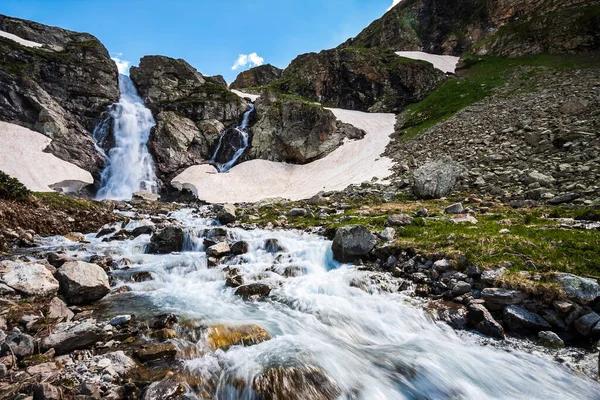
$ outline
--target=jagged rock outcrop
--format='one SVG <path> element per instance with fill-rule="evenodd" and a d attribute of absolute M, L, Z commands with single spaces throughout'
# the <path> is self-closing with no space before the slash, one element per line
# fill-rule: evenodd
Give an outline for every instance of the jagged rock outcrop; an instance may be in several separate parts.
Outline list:
<path fill-rule="evenodd" d="M 558 53 L 580 51 L 600 48 L 600 43 L 597 26 L 600 26 L 599 2 L 582 0 L 501 0 L 492 2 L 485 0 L 461 0 L 450 2 L 443 0 L 416 0 L 402 2 L 364 29 L 360 34 L 344 43 L 339 47 L 379 47 L 395 51 L 418 50 L 438 54 L 460 55 L 467 51 L 474 49 L 478 54 L 491 54 L 517 56 L 545 52 Z"/>
<path fill-rule="evenodd" d="M 205 77 L 184 60 L 160 56 L 146 56 L 141 59 L 139 67 L 131 67 L 130 75 L 147 106 L 155 116 L 157 125 L 150 134 L 149 147 L 156 160 L 159 177 L 166 181 L 179 171 L 192 165 L 204 162 L 210 158 L 221 131 L 227 126 L 237 124 L 248 107 L 245 101 L 230 91 L 222 77 Z"/>
<path fill-rule="evenodd" d="M 446 75 L 426 62 L 402 58 L 391 52 L 378 49 L 334 49 L 313 53 L 304 54 L 296 58 L 284 72 L 282 78 L 273 84 L 284 92 L 290 93 L 340 108 L 362 111 L 381 112 L 399 112 L 411 103 L 420 101 L 444 79 Z"/>
<path fill-rule="evenodd" d="M 84 33 L 77 33 L 28 21 L 0 15 L 0 30 L 18 36 L 22 39 L 36 43 L 26 45 L 0 36 L 0 120 L 24 126 L 42 133 L 53 139 L 47 150 L 63 160 L 71 162 L 97 175 L 104 161 L 97 151 L 91 133 L 102 117 L 108 106 L 118 100 L 119 94 L 117 79 L 118 71 L 107 50 L 94 36 Z"/>
<path fill-rule="evenodd" d="M 231 83 L 230 88 L 233 89 L 243 89 L 247 88 L 265 86 L 270 84 L 281 76 L 284 71 L 270 64 L 266 64 L 242 72 L 236 77 L 235 81 Z"/>
<path fill-rule="evenodd" d="M 364 131 L 338 121 L 332 112 L 316 104 L 304 101 L 285 95 L 277 94 L 272 91 L 264 91 L 262 96 L 256 101 L 257 122 L 252 129 L 253 133 L 252 146 L 249 152 L 249 158 L 254 158 L 302 164 L 321 158 L 340 146 L 345 138 L 354 139 L 360 139 L 365 135 Z"/>

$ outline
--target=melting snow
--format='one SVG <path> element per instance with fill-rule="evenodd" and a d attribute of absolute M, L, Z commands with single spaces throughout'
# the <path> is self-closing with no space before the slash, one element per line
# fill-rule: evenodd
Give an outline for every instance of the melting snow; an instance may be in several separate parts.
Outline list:
<path fill-rule="evenodd" d="M 430 62 L 436 68 L 446 73 L 454 73 L 460 57 L 451 56 L 443 55 L 438 55 L 417 51 L 401 51 L 395 53 L 402 57 Z"/>

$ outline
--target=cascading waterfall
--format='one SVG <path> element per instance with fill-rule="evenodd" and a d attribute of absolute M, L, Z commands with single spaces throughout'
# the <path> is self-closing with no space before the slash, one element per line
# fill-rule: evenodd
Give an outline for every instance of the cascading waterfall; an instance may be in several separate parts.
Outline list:
<path fill-rule="evenodd" d="M 249 133 L 248 128 L 251 116 L 254 111 L 254 104 L 251 103 L 249 109 L 244 113 L 241 125 L 233 128 L 233 130 L 237 135 L 238 142 L 235 150 L 228 161 L 223 162 L 218 159 L 222 156 L 223 147 L 226 135 L 232 131 L 230 130 L 226 130 L 221 133 L 216 150 L 210 162 L 216 167 L 219 172 L 227 172 L 234 166 L 247 149 L 249 144 Z"/>
<path fill-rule="evenodd" d="M 296 231 L 246 230 L 235 228 L 217 228 L 217 235 L 225 232 L 230 241 L 246 241 L 248 253 L 228 258 L 217 266 L 208 266 L 204 243 L 218 225 L 217 221 L 202 218 L 202 210 L 180 210 L 169 215 L 187 230 L 185 251 L 163 255 L 144 254 L 144 248 L 151 236 L 144 235 L 131 239 L 106 242 L 92 234 L 86 236 L 89 242 L 83 250 L 79 245 L 65 252 L 67 257 L 85 257 L 94 254 L 109 254 L 116 261 L 127 260 L 128 268 L 113 271 L 114 278 L 131 289 L 127 293 L 107 297 L 104 301 L 110 314 L 157 315 L 172 312 L 198 326 L 255 324 L 267 330 L 273 339 L 251 346 L 234 346 L 226 351 L 206 351 L 204 335 L 174 341 L 187 356 L 168 367 L 206 383 L 215 399 L 255 399 L 260 397 L 253 389 L 253 380 L 267 369 L 281 366 L 322 371 L 334 382 L 340 399 L 556 399 L 597 399 L 600 387 L 597 383 L 560 365 L 539 351 L 486 340 L 472 333 L 456 332 L 444 324 L 434 322 L 422 310 L 422 304 L 405 293 L 398 291 L 397 282 L 353 266 L 339 264 L 333 260 L 330 242 L 319 236 Z M 273 288 L 269 297 L 260 301 L 246 301 L 234 294 L 235 289 L 226 285 L 227 273 L 233 268 L 237 269 L 246 283 L 261 282 Z M 138 272 L 151 273 L 152 281 L 132 282 L 130 276 Z M 153 223 L 148 219 L 133 219 L 125 229 Z M 51 246 L 65 246 L 73 243 L 61 238 L 48 238 Z M 276 239 L 281 247 L 274 252 L 266 246 L 266 239 Z"/>
<path fill-rule="evenodd" d="M 107 164 L 101 176 L 101 185 L 97 195 L 97 199 L 105 199 L 126 200 L 131 199 L 133 193 L 144 190 L 153 193 L 157 193 L 157 182 L 154 167 L 154 163 L 147 147 L 150 131 L 155 124 L 151 111 L 146 108 L 131 79 L 123 74 L 119 74 L 119 85 L 121 96 L 119 102 L 113 105 L 110 113 L 111 117 L 101 123 L 94 132 L 94 137 L 97 143 L 103 143 L 107 138 L 111 125 L 109 121 L 112 117 L 113 138 L 114 144 L 106 156 Z"/>

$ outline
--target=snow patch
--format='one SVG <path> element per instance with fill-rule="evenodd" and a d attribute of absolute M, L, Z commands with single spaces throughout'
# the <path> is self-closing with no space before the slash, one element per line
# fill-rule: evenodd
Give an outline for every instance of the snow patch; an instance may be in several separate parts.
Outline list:
<path fill-rule="evenodd" d="M 330 109 L 339 120 L 353 125 L 358 128 L 365 130 L 366 134 L 362 140 L 347 141 L 340 147 L 322 159 L 303 165 L 297 165 L 260 160 L 253 160 L 237 165 L 227 173 L 219 174 L 213 166 L 207 164 L 192 166 L 173 179 L 172 184 L 175 188 L 191 190 L 199 199 L 213 203 L 240 202 L 256 202 L 264 199 L 280 197 L 296 200 L 309 198 L 322 191 L 342 190 L 352 184 L 358 184 L 375 178 L 384 179 L 390 176 L 393 163 L 391 159 L 381 156 L 389 143 L 396 119 L 395 114 L 379 114 L 337 109 Z"/>
<path fill-rule="evenodd" d="M 0 121 L 0 170 L 17 179 L 32 191 L 47 192 L 53 191 L 50 186 L 56 185 L 65 189 L 80 187 L 94 182 L 90 173 L 68 162 L 62 160 L 51 154 L 42 151 L 52 142 L 48 137 L 21 126 Z"/>
<path fill-rule="evenodd" d="M 395 53 L 402 57 L 430 62 L 436 68 L 446 73 L 455 73 L 457 65 L 459 61 L 460 57 L 451 56 L 443 55 L 437 55 L 424 52 L 416 51 L 400 51 Z"/>
<path fill-rule="evenodd" d="M 0 37 L 3 37 L 9 39 L 22 45 L 26 47 L 39 48 L 43 46 L 43 44 L 27 40 L 24 39 L 18 36 L 4 31 L 0 31 Z"/>
<path fill-rule="evenodd" d="M 231 92 L 243 98 L 248 98 L 253 102 L 254 102 L 261 96 L 259 95 L 251 94 L 242 92 L 234 89 L 232 89 Z"/>

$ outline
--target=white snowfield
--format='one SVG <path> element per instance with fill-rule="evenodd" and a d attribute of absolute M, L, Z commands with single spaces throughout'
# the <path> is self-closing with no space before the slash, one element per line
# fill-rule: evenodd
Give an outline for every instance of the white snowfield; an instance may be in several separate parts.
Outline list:
<path fill-rule="evenodd" d="M 24 39 L 16 35 L 3 31 L 0 30 L 0 37 L 3 37 L 9 39 L 22 45 L 26 47 L 39 48 L 43 46 L 43 44 L 27 40 Z"/>
<path fill-rule="evenodd" d="M 417 51 L 400 51 L 395 53 L 402 57 L 430 62 L 436 68 L 446 73 L 455 73 L 457 65 L 459 61 L 460 57 L 451 56 L 443 55 L 438 55 Z"/>
<path fill-rule="evenodd" d="M 238 90 L 232 89 L 231 92 L 232 92 L 240 97 L 244 98 L 248 98 L 253 102 L 254 102 L 261 96 L 259 95 L 251 94 L 242 92 Z"/>
<path fill-rule="evenodd" d="M 17 179 L 32 191 L 45 192 L 53 191 L 50 186 L 58 184 L 66 191 L 75 190 L 87 184 L 93 183 L 93 179 L 90 173 L 68 162 L 61 160 L 52 154 L 42 152 L 51 141 L 48 137 L 21 126 L 0 121 L 0 170 Z"/>
<path fill-rule="evenodd" d="M 396 118 L 395 114 L 379 114 L 337 109 L 330 109 L 338 119 L 366 131 L 366 136 L 362 140 L 348 141 L 326 157 L 304 165 L 297 165 L 259 160 L 252 160 L 239 164 L 226 173 L 219 174 L 213 166 L 207 164 L 192 166 L 173 179 L 172 184 L 179 189 L 189 189 L 201 200 L 213 203 L 256 202 L 264 199 L 280 197 L 297 200 L 309 198 L 322 191 L 341 190 L 352 184 L 359 184 L 372 178 L 385 179 L 391 174 L 392 160 L 381 156 L 389 142 L 394 129 Z"/>

